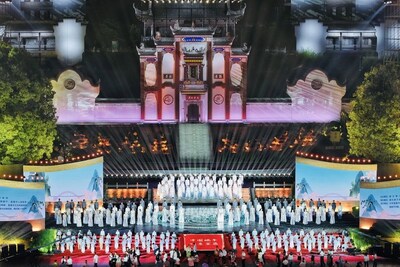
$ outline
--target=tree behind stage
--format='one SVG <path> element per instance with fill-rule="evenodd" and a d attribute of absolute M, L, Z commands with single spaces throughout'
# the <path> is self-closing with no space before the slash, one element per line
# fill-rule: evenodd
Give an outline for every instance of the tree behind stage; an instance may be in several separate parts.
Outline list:
<path fill-rule="evenodd" d="M 349 115 L 350 120 L 347 124 L 350 146 L 350 153 L 357 156 L 362 156 L 378 162 L 400 162 L 400 66 L 395 64 L 390 63 L 375 67 L 365 74 L 364 80 L 355 93 L 355 98 L 352 102 L 352 110 Z"/>
<path fill-rule="evenodd" d="M 56 125 L 55 110 L 52 100 L 54 94 L 49 80 L 42 72 L 39 65 L 28 53 L 23 50 L 13 48 L 4 42 L 0 42 L 0 164 L 4 164 L 23 163 L 29 160 L 37 160 L 51 154 L 56 133 Z"/>

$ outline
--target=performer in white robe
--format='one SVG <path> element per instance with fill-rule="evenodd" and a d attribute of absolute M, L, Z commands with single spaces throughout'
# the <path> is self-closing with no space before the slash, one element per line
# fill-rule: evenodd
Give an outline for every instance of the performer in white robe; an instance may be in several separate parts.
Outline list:
<path fill-rule="evenodd" d="M 330 224 L 335 224 L 335 212 L 332 208 L 332 210 L 330 210 Z"/>
<path fill-rule="evenodd" d="M 104 218 L 104 208 L 100 208 L 98 211 L 98 227 L 104 227 L 104 221 L 103 216 Z"/>
<path fill-rule="evenodd" d="M 319 225 L 321 224 L 321 209 L 317 209 L 316 212 L 316 224 Z"/>
<path fill-rule="evenodd" d="M 223 228 L 224 222 L 225 211 L 221 206 L 218 210 L 217 220 L 217 224 L 218 228 Z"/>
<path fill-rule="evenodd" d="M 258 222 L 259 225 L 263 225 L 264 223 L 264 213 L 262 209 L 262 208 L 258 211 L 258 215 L 257 213 L 259 219 Z"/>
<path fill-rule="evenodd" d="M 130 213 L 129 211 L 125 211 L 124 215 L 123 216 L 123 227 L 128 227 L 129 225 L 128 220 Z"/>
<path fill-rule="evenodd" d="M 122 211 L 121 209 L 118 209 L 117 214 L 116 212 L 117 225 L 122 225 L 123 222 Z"/>
<path fill-rule="evenodd" d="M 253 223 L 254 221 L 255 223 L 255 207 L 252 205 L 251 204 L 249 211 L 249 216 L 250 214 L 249 219 L 249 221 Z"/>
<path fill-rule="evenodd" d="M 170 212 L 169 218 L 170 216 L 170 226 L 173 227 L 175 226 L 175 204 L 172 203 L 170 207 L 169 214 Z"/>
<path fill-rule="evenodd" d="M 139 207 L 137 209 L 137 225 L 143 225 L 143 208 L 140 204 Z"/>
<path fill-rule="evenodd" d="M 326 220 L 326 210 L 322 205 L 320 208 L 321 212 L 320 210 L 321 214 L 321 222 L 325 222 Z"/>
<path fill-rule="evenodd" d="M 93 209 L 91 208 L 89 208 L 87 209 L 88 213 L 88 227 L 93 227 Z"/>
<path fill-rule="evenodd" d="M 272 210 L 273 209 L 269 208 L 266 213 L 266 219 L 267 223 L 273 223 L 273 217 Z"/>
<path fill-rule="evenodd" d="M 55 211 L 56 224 L 59 225 L 63 224 L 62 223 L 62 217 L 61 212 L 59 208 L 56 208 Z"/>
<path fill-rule="evenodd" d="M 152 214 L 152 219 L 153 225 L 158 225 L 158 221 L 159 207 L 160 206 L 156 205 L 154 207 L 153 216 Z"/>
<path fill-rule="evenodd" d="M 295 210 L 296 220 L 294 221 L 299 222 L 301 221 L 301 209 L 298 205 Z"/>
<path fill-rule="evenodd" d="M 105 253 L 108 254 L 110 249 L 111 239 L 111 238 L 108 234 L 107 237 L 106 237 L 104 245 L 105 245 Z"/>
<path fill-rule="evenodd" d="M 117 250 L 118 250 L 119 246 L 119 235 L 115 235 L 114 238 L 114 249 Z"/>
<path fill-rule="evenodd" d="M 303 224 L 306 225 L 308 224 L 308 211 L 305 209 L 303 213 Z"/>
<path fill-rule="evenodd" d="M 163 207 L 162 212 L 162 224 L 165 225 L 167 223 L 168 219 L 168 211 L 167 207 Z"/>
<path fill-rule="evenodd" d="M 83 212 L 83 224 L 88 224 L 88 216 L 89 218 L 88 213 L 88 209 L 85 209 Z"/>
<path fill-rule="evenodd" d="M 115 227 L 116 225 L 116 212 L 113 210 L 111 214 L 110 223 L 110 225 L 111 227 Z"/>
<path fill-rule="evenodd" d="M 278 226 L 279 224 L 280 226 L 280 216 L 279 211 L 275 210 L 274 215 L 274 225 Z"/>
<path fill-rule="evenodd" d="M 309 208 L 308 213 L 308 222 L 313 222 L 313 208 Z"/>
<path fill-rule="evenodd" d="M 180 209 L 179 207 L 178 213 L 179 227 L 183 227 L 184 223 L 184 209 L 182 206 Z"/>
<path fill-rule="evenodd" d="M 136 223 L 136 211 L 135 209 L 131 209 L 130 214 L 130 224 L 133 225 Z"/>
<path fill-rule="evenodd" d="M 77 223 L 76 222 L 77 227 L 82 227 L 82 221 L 81 210 L 79 207 L 75 213 L 76 213 L 76 221 Z"/>
<path fill-rule="evenodd" d="M 250 224 L 249 217 L 249 213 L 247 209 L 244 211 L 244 225 L 249 225 Z"/>
<path fill-rule="evenodd" d="M 66 209 L 67 220 L 67 224 L 71 224 L 71 209 L 69 208 Z"/>
<path fill-rule="evenodd" d="M 63 227 L 67 227 L 67 216 L 64 212 L 62 215 L 62 225 Z"/>
<path fill-rule="evenodd" d="M 287 218 L 286 209 L 285 207 L 282 207 L 280 212 L 281 216 L 281 222 L 285 222 L 285 223 L 287 222 Z"/>
<path fill-rule="evenodd" d="M 110 209 L 106 209 L 106 224 L 109 225 L 110 225 L 111 221 L 111 210 Z"/>
<path fill-rule="evenodd" d="M 231 208 L 228 212 L 228 227 L 233 227 L 233 212 Z"/>
<path fill-rule="evenodd" d="M 291 225 L 295 225 L 296 220 L 295 216 L 295 212 L 292 210 L 290 213 L 290 223 Z"/>
<path fill-rule="evenodd" d="M 147 224 L 151 223 L 151 216 L 152 206 L 150 204 L 150 202 L 145 211 L 145 224 Z"/>

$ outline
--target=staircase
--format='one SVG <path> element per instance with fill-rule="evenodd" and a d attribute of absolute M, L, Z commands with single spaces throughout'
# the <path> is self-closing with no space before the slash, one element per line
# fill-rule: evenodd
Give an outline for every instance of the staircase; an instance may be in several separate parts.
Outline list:
<path fill-rule="evenodd" d="M 189 123 L 185 124 L 179 124 L 179 152 L 181 167 L 186 168 L 206 168 L 211 159 L 212 143 L 210 128 L 208 124 L 192 124 Z"/>

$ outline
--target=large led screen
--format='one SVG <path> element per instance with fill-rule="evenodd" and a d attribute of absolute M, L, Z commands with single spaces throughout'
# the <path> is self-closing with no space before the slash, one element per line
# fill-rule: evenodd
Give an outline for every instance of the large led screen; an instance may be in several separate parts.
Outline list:
<path fill-rule="evenodd" d="M 302 158 L 296 158 L 296 199 L 299 200 L 303 199 L 306 201 L 313 200 L 316 202 L 318 199 L 323 200 L 328 203 L 332 203 L 334 199 L 336 203 L 341 203 L 344 211 L 350 211 L 354 207 L 358 207 L 360 198 L 360 181 L 376 181 L 377 166 L 374 164 L 350 164 L 334 163 Z"/>
<path fill-rule="evenodd" d="M 63 203 L 71 199 L 75 201 L 103 199 L 103 157 L 72 163 L 62 164 L 50 166 L 24 166 L 24 174 L 27 182 L 36 180 L 38 177 L 44 181 L 45 187 L 46 202 L 54 202 L 60 199 Z"/>
<path fill-rule="evenodd" d="M 45 219 L 45 202 L 44 183 L 28 183 L 4 180 L 0 180 L 0 221 L 25 221 L 41 219 Z"/>
<path fill-rule="evenodd" d="M 396 180 L 394 181 L 381 182 L 373 183 L 361 183 L 360 194 L 360 217 L 365 218 L 379 219 L 394 220 L 400 220 L 400 180 Z"/>

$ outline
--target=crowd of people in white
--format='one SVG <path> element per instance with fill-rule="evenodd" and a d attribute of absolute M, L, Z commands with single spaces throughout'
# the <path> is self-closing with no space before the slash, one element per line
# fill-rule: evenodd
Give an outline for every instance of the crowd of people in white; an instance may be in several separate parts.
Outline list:
<path fill-rule="evenodd" d="M 238 203 L 235 199 L 232 203 L 226 200 L 225 201 L 223 206 L 218 202 L 217 226 L 226 225 L 230 227 L 241 225 L 248 225 L 252 223 L 257 223 L 262 226 L 264 222 L 278 226 L 282 223 L 287 223 L 291 225 L 300 224 L 306 225 L 313 222 L 318 225 L 329 220 L 329 224 L 335 224 L 336 220 L 336 204 L 334 200 L 327 208 L 325 202 L 321 202 L 317 206 L 312 204 L 311 200 L 308 208 L 305 201 L 301 201 L 300 205 L 295 206 L 295 202 L 293 200 L 289 203 L 287 199 L 282 200 L 278 199 L 273 204 L 271 199 L 265 201 L 264 205 L 264 209 L 256 197 L 254 203 L 250 201 L 246 203 L 241 200 Z M 343 210 L 340 202 L 339 205 L 337 217 L 341 218 Z"/>
<path fill-rule="evenodd" d="M 77 250 L 82 253 L 86 253 L 90 251 L 90 253 L 95 254 L 98 250 L 103 251 L 107 254 L 109 254 L 111 250 L 117 250 L 121 249 L 123 253 L 134 250 L 136 255 L 140 257 L 140 250 L 145 251 L 148 253 L 154 253 L 158 252 L 162 253 L 165 251 L 175 250 L 178 240 L 176 233 L 167 231 L 158 234 L 154 230 L 152 233 L 148 232 L 147 234 L 142 231 L 133 234 L 131 230 L 122 233 L 117 229 L 113 235 L 106 233 L 103 228 L 96 236 L 96 233 L 92 233 L 90 229 L 84 234 L 80 229 L 77 234 L 73 234 L 70 229 L 63 231 L 59 229 L 56 234 L 56 249 L 63 253 L 68 250 L 72 253 Z"/>
<path fill-rule="evenodd" d="M 231 200 L 235 198 L 239 200 L 242 196 L 242 186 L 244 177 L 241 175 L 233 175 L 229 178 L 226 176 L 218 177 L 215 174 L 211 176 L 205 175 L 186 175 L 188 176 L 181 175 L 176 179 L 175 175 L 164 176 L 162 180 L 157 187 L 157 194 L 160 200 L 174 198 L 192 200 L 202 200 L 227 199 Z"/>
<path fill-rule="evenodd" d="M 316 204 L 311 200 L 307 203 L 302 199 L 296 207 L 293 199 L 290 203 L 287 199 L 278 199 L 273 203 L 271 199 L 266 200 L 263 207 L 257 198 L 253 201 L 244 202 L 242 198 L 240 200 L 225 198 L 225 200 L 218 199 L 217 204 L 217 209 L 210 209 L 210 211 L 215 213 L 218 228 L 248 225 L 257 223 L 260 225 L 268 224 L 279 225 L 282 223 L 293 225 L 300 224 L 306 225 L 310 223 L 314 223 L 318 225 L 324 222 L 328 222 L 333 225 L 336 221 L 336 217 L 341 219 L 343 211 L 342 206 L 334 201 L 328 205 L 323 201 L 318 200 Z M 91 202 L 88 206 L 85 201 L 80 202 L 75 206 L 72 201 L 66 202 L 64 208 L 65 212 L 61 213 L 63 204 L 60 201 L 55 204 L 55 216 L 56 224 L 66 227 L 71 224 L 81 227 L 84 225 L 91 227 L 95 226 L 102 227 L 106 225 L 113 227 L 129 227 L 132 225 L 159 225 L 174 227 L 177 225 L 183 227 L 185 223 L 185 209 L 181 201 L 168 203 L 164 200 L 161 206 L 156 202 L 148 201 L 147 206 L 142 198 L 137 206 L 135 202 L 120 203 L 119 208 L 115 205 L 109 203 L 107 208 L 99 205 L 97 201 Z"/>
<path fill-rule="evenodd" d="M 332 252 L 346 252 L 351 245 L 350 235 L 345 231 L 339 234 L 337 233 L 327 233 L 325 230 L 319 231 L 313 229 L 306 231 L 303 229 L 297 232 L 292 232 L 290 228 L 282 233 L 280 231 L 278 227 L 274 232 L 266 230 L 259 232 L 255 229 L 251 232 L 245 232 L 241 229 L 238 233 L 232 232 L 231 239 L 232 245 L 232 249 L 236 251 L 238 244 L 242 250 L 246 247 L 250 252 L 254 249 L 258 250 L 264 253 L 268 250 L 275 252 L 282 249 L 287 253 L 291 250 L 297 249 L 296 250 L 299 254 L 303 248 L 309 252 L 316 250 L 319 252 L 325 250 L 332 250 Z"/>

